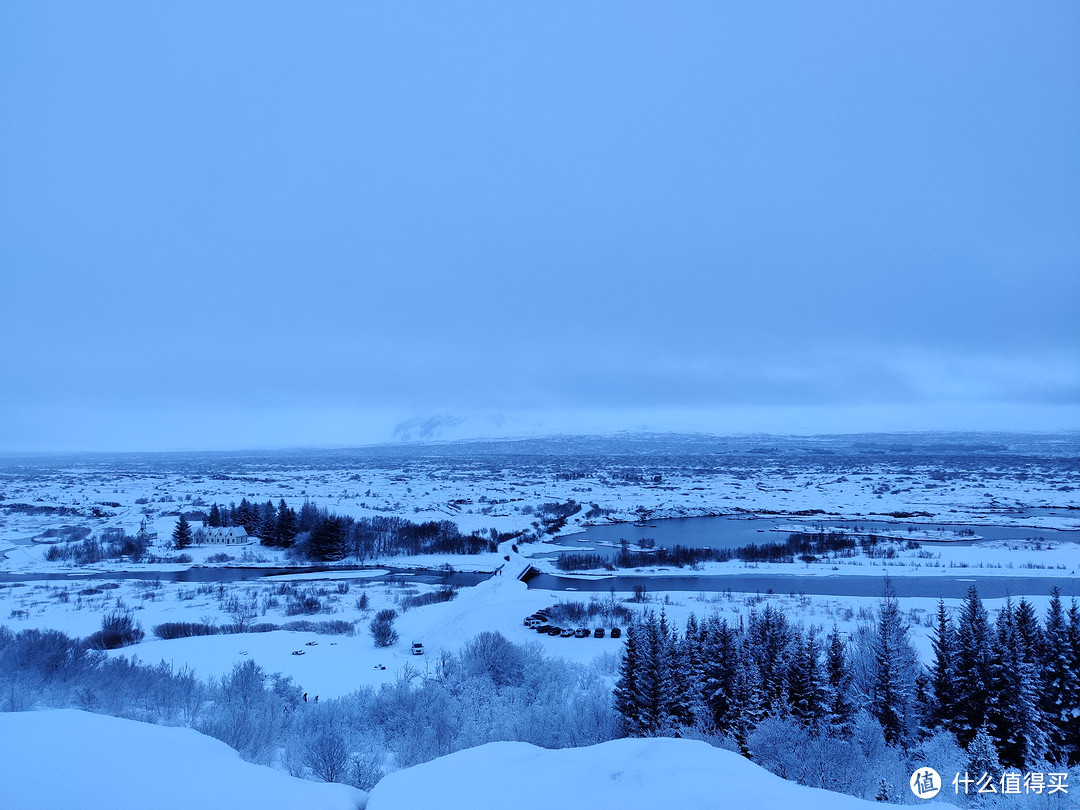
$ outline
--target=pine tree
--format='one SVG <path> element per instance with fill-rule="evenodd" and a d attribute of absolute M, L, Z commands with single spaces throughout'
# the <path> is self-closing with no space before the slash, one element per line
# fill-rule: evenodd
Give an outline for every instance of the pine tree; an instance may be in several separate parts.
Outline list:
<path fill-rule="evenodd" d="M 766 717 L 765 700 L 760 675 L 760 669 L 755 662 L 755 656 L 749 649 L 752 642 L 748 633 L 744 632 L 740 640 L 735 677 L 735 704 L 739 710 L 732 715 L 734 725 L 731 731 L 743 754 L 750 755 L 747 745 L 750 734 L 760 721 Z"/>
<path fill-rule="evenodd" d="M 980 600 L 975 586 L 971 586 L 962 607 L 956 635 L 956 650 L 954 658 L 954 717 L 951 729 L 963 747 L 969 745 L 977 732 L 986 722 L 991 696 L 990 691 L 992 680 L 992 641 L 987 613 Z"/>
<path fill-rule="evenodd" d="M 954 691 L 953 687 L 954 671 L 955 628 L 948 616 L 943 599 L 939 599 L 937 616 L 936 631 L 932 643 L 934 662 L 931 668 L 931 697 L 926 715 L 926 725 L 930 728 L 942 727 L 952 729 Z"/>
<path fill-rule="evenodd" d="M 320 517 L 320 511 L 310 502 L 305 500 L 299 512 L 297 524 L 298 532 L 306 532 L 311 530 Z"/>
<path fill-rule="evenodd" d="M 343 559 L 345 555 L 344 541 L 345 533 L 345 524 L 343 519 L 337 516 L 331 516 L 323 513 L 309 532 L 308 547 L 308 556 L 315 560 L 326 561 L 334 561 Z"/>
<path fill-rule="evenodd" d="M 692 612 L 687 621 L 685 632 L 681 640 L 676 639 L 674 646 L 674 663 L 672 671 L 674 704 L 673 713 L 678 726 L 682 728 L 690 728 L 696 726 L 707 713 L 704 703 L 703 688 L 703 674 L 701 633 L 695 617 Z"/>
<path fill-rule="evenodd" d="M 1073 719 L 1066 726 L 1066 732 L 1063 739 L 1065 760 L 1074 763 L 1080 762 L 1080 606 L 1073 597 L 1068 615 L 1069 670 L 1070 676 L 1065 692 L 1064 715 Z"/>
<path fill-rule="evenodd" d="M 815 631 L 812 627 L 804 636 L 800 633 L 795 637 L 792 663 L 788 671 L 788 698 L 792 716 L 813 731 L 816 730 L 824 714 L 824 687 L 820 664 L 820 646 Z"/>
<path fill-rule="evenodd" d="M 726 621 L 713 614 L 708 621 L 705 633 L 702 668 L 703 695 L 711 722 L 715 730 L 722 734 L 731 733 L 735 728 L 741 709 L 736 688 L 736 678 L 740 653 L 740 647 L 736 633 Z"/>
<path fill-rule="evenodd" d="M 994 743 L 993 737 L 986 726 L 982 726 L 976 732 L 966 748 L 968 756 L 966 771 L 976 780 L 986 774 L 993 778 L 999 777 L 1001 772 L 1001 766 Z"/>
<path fill-rule="evenodd" d="M 847 738 L 851 736 L 856 708 L 851 698 L 851 673 L 847 663 L 846 646 L 835 624 L 826 642 L 824 698 L 824 722 L 831 735 Z"/>
<path fill-rule="evenodd" d="M 792 644 L 792 634 L 784 615 L 767 604 L 761 615 L 751 612 L 746 631 L 748 644 L 745 648 L 750 654 L 750 659 L 758 670 L 758 681 L 763 710 L 766 716 L 784 717 L 788 714 L 787 689 L 787 675 Z"/>
<path fill-rule="evenodd" d="M 1041 660 L 1043 645 L 1042 632 L 1033 607 L 1025 598 L 1021 597 L 1015 611 L 1016 630 L 1024 644 L 1025 656 L 1024 660 L 1038 667 Z"/>
<path fill-rule="evenodd" d="M 277 518 L 272 536 L 276 545 L 284 547 L 290 547 L 298 533 L 297 513 L 287 505 L 282 498 L 277 510 Z"/>
<path fill-rule="evenodd" d="M 672 670 L 673 660 L 673 640 L 666 618 L 666 612 L 662 608 L 659 620 L 651 615 L 645 621 L 645 646 L 643 652 L 642 680 L 643 718 L 646 734 L 650 736 L 674 734 L 677 723 L 675 716 L 675 684 Z"/>
<path fill-rule="evenodd" d="M 619 672 L 620 676 L 615 685 L 614 694 L 615 707 L 622 719 L 622 733 L 627 736 L 643 736 L 641 695 L 638 683 L 638 671 L 640 664 L 638 649 L 640 632 L 640 626 L 635 622 L 628 626 Z"/>
<path fill-rule="evenodd" d="M 236 511 L 235 520 L 235 524 L 243 527 L 249 536 L 256 536 L 259 529 L 259 515 L 257 507 L 249 502 L 245 496 Z"/>
<path fill-rule="evenodd" d="M 1054 587 L 1043 633 L 1043 654 L 1041 664 L 1042 710 L 1049 723 L 1049 758 L 1053 761 L 1063 761 L 1068 756 L 1070 732 L 1077 721 L 1075 714 L 1080 696 L 1076 670 L 1077 662 L 1070 642 L 1068 626 L 1061 602 L 1060 591 Z"/>
<path fill-rule="evenodd" d="M 269 500 L 258 507 L 258 520 L 257 535 L 263 545 L 275 545 L 274 535 L 276 531 L 277 520 L 276 509 L 272 502 Z"/>
<path fill-rule="evenodd" d="M 904 744 L 906 740 L 908 706 L 912 696 L 907 690 L 901 672 L 902 660 L 907 642 L 907 628 L 901 618 L 898 600 L 891 582 L 886 580 L 884 596 L 880 605 L 876 644 L 874 692 L 872 708 L 875 717 L 881 725 L 888 745 L 895 746 Z"/>
<path fill-rule="evenodd" d="M 1007 599 L 996 620 L 996 655 L 991 667 L 992 678 L 990 703 L 987 717 L 990 730 L 996 742 L 1001 760 L 1007 766 L 1019 768 L 1041 756 L 1045 747 L 1045 737 L 1040 728 L 1041 722 L 1032 668 L 1025 661 L 1024 643 L 1017 630 L 1016 615 L 1011 599 Z"/>
<path fill-rule="evenodd" d="M 207 521 L 207 525 L 211 527 L 220 527 L 223 525 L 221 511 L 217 503 L 215 502 L 211 506 Z"/>
<path fill-rule="evenodd" d="M 192 531 L 188 522 L 182 512 L 181 512 L 175 528 L 172 534 L 173 545 L 175 549 L 182 549 L 191 545 L 192 541 Z"/>

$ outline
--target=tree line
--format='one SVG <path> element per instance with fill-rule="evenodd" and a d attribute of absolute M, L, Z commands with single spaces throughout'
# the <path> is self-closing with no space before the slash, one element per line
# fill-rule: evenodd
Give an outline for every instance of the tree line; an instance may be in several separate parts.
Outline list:
<path fill-rule="evenodd" d="M 631 550 L 626 540 L 621 541 L 620 548 L 613 560 L 598 554 L 576 553 L 559 555 L 556 564 L 559 569 L 567 571 L 595 568 L 636 568 L 649 566 L 683 567 L 696 565 L 706 562 L 728 562 L 734 560 L 746 562 L 791 563 L 797 558 L 805 562 L 812 562 L 820 555 L 839 557 L 852 557 L 860 550 L 872 557 L 896 557 L 895 542 L 872 534 L 860 535 L 838 532 L 818 532 L 814 533 L 791 533 L 785 541 L 773 543 L 752 543 L 736 548 L 689 547 L 680 545 L 644 550 Z M 906 541 L 909 547 L 918 547 L 914 541 Z"/>
<path fill-rule="evenodd" d="M 317 561 L 335 561 L 351 557 L 359 561 L 379 557 L 433 553 L 470 554 L 497 550 L 498 543 L 513 536 L 492 530 L 484 533 L 463 534 L 452 521 L 433 521 L 414 523 L 404 518 L 387 516 L 355 517 L 335 514 L 306 500 L 297 512 L 282 499 L 276 507 L 271 500 L 261 504 L 248 502 L 245 497 L 239 504 L 222 507 L 215 503 L 210 507 L 206 522 L 208 526 L 241 526 L 264 545 L 291 548 L 300 556 Z"/>
<path fill-rule="evenodd" d="M 794 625 L 770 605 L 733 625 L 716 614 L 701 622 L 691 615 L 682 633 L 651 611 L 629 629 L 614 700 L 627 736 L 690 736 L 713 740 L 769 764 L 792 763 L 809 750 L 849 743 L 872 723 L 885 746 L 900 758 L 920 750 L 933 738 L 938 746 L 945 739 L 966 757 L 963 761 L 986 771 L 1080 762 L 1080 611 L 1075 598 L 1067 611 L 1056 588 L 1042 623 L 1026 599 L 1008 600 L 992 623 L 973 585 L 954 621 L 940 600 L 933 642 L 934 663 L 923 667 L 909 637 L 909 628 L 888 582 L 875 625 L 863 625 L 847 640 L 835 626 L 827 636 Z M 777 748 L 799 745 L 778 758 Z"/>

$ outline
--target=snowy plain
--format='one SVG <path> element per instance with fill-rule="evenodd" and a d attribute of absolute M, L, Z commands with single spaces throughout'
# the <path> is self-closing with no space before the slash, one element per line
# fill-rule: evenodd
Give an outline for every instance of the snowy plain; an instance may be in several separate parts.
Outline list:
<path fill-rule="evenodd" d="M 442 653 L 453 653 L 478 633 L 494 629 L 513 642 L 539 644 L 546 652 L 596 669 L 614 683 L 623 641 L 610 638 L 568 639 L 537 635 L 521 621 L 536 609 L 565 601 L 613 601 L 636 613 L 664 610 L 674 625 L 715 612 L 733 622 L 770 603 L 796 622 L 850 634 L 873 619 L 878 597 L 812 596 L 797 593 L 667 592 L 650 589 L 643 601 L 626 592 L 594 594 L 529 588 L 515 576 L 527 567 L 556 573 L 550 542 L 523 542 L 544 527 L 537 516 L 545 504 L 574 500 L 582 506 L 555 535 L 561 545 L 587 552 L 578 539 L 589 524 L 716 516 L 773 516 L 778 530 L 812 510 L 815 521 L 895 520 L 900 534 L 921 523 L 1025 527 L 1037 541 L 992 541 L 898 549 L 896 559 L 851 558 L 789 563 L 707 563 L 687 569 L 631 569 L 633 576 L 725 574 L 902 575 L 957 574 L 1076 577 L 1080 566 L 1080 543 L 1054 540 L 1054 531 L 1080 529 L 1077 437 L 927 437 L 876 440 L 828 438 L 783 441 L 773 437 L 706 442 L 684 438 L 506 443 L 497 447 L 443 446 L 334 453 L 4 459 L 0 472 L 0 618 L 9 629 L 54 628 L 80 637 L 96 631 L 106 611 L 130 610 L 148 634 L 143 642 L 109 654 L 190 667 L 202 677 L 221 677 L 245 659 L 290 677 L 311 694 L 334 698 L 359 688 L 425 677 Z M 399 557 L 343 561 L 370 568 L 288 574 L 233 582 L 173 582 L 166 575 L 196 566 L 217 569 L 294 566 L 281 550 L 252 545 L 187 549 L 191 563 L 114 560 L 81 567 L 47 561 L 44 553 L 63 526 L 120 527 L 133 535 L 144 518 L 159 536 L 154 552 L 165 559 L 177 513 L 241 500 L 301 505 L 305 500 L 350 516 L 396 515 L 413 521 L 450 520 L 464 530 L 526 533 L 520 541 L 480 555 Z M 635 763 L 618 787 L 594 776 L 614 766 L 611 751 L 546 752 L 505 744 L 482 755 L 555 785 L 555 774 L 588 782 L 589 807 L 601 807 L 627 785 L 672 787 L 652 765 L 681 757 L 703 773 L 722 766 L 708 757 L 739 758 L 714 748 L 701 755 L 642 747 L 624 755 Z M 288 630 L 158 640 L 149 632 L 157 623 L 181 621 L 226 625 L 235 620 L 236 603 L 252 606 L 248 621 L 288 624 L 289 588 L 319 599 L 320 611 L 308 620 L 340 620 L 355 625 L 355 636 Z M 470 751 L 425 765 L 420 776 L 390 774 L 374 791 L 371 807 L 409 807 L 410 785 L 468 772 Z M 445 568 L 494 574 L 445 602 L 403 610 L 405 600 L 440 588 L 406 572 L 387 578 L 386 570 Z M 930 623 L 937 599 L 913 597 L 901 600 L 917 650 L 928 660 Z M 375 610 L 397 608 L 397 643 L 377 649 L 365 629 Z M 836 806 L 761 772 L 782 785 L 755 806 Z M 715 783 L 688 794 L 686 807 L 709 807 Z M 1041 615 L 1048 599 L 1036 595 L 1029 598 Z M 425 656 L 411 655 L 413 641 L 425 644 Z M 462 780 L 464 794 L 483 779 Z M 144 580 L 109 575 L 137 571 Z M 93 580 L 68 578 L 94 571 Z M 987 600 L 992 614 L 1003 600 Z"/>

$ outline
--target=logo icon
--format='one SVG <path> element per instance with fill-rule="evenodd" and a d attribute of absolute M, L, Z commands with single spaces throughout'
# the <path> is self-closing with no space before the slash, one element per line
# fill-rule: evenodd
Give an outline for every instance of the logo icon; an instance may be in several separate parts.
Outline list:
<path fill-rule="evenodd" d="M 910 787 L 915 796 L 921 799 L 930 799 L 936 796 L 939 792 L 942 785 L 940 776 L 937 771 L 932 768 L 926 767 L 917 769 L 911 776 L 910 781 Z"/>

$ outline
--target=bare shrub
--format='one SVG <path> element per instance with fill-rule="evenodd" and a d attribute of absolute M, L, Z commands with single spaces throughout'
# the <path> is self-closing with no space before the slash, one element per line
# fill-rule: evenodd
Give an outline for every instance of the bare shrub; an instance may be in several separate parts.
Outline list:
<path fill-rule="evenodd" d="M 132 614 L 124 612 L 114 612 L 103 616 L 101 629 L 88 637 L 87 643 L 90 648 L 97 650 L 117 649 L 141 641 L 145 634 L 134 618 Z"/>

